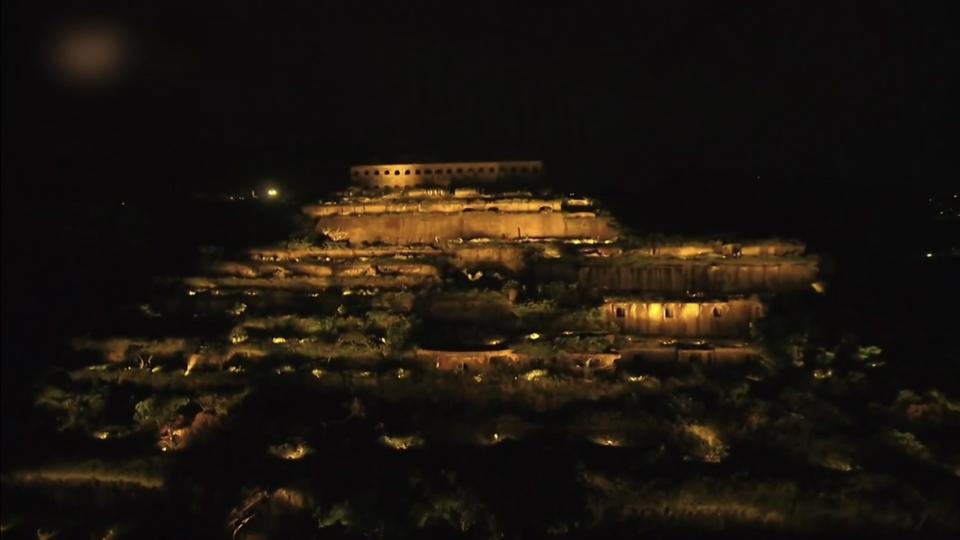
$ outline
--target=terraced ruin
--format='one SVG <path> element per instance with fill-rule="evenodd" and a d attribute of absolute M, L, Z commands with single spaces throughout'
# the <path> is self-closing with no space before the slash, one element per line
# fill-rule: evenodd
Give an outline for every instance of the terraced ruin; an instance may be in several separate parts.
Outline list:
<path fill-rule="evenodd" d="M 865 345 L 842 351 L 819 350 L 794 337 L 778 341 L 771 317 L 779 317 L 781 300 L 830 294 L 817 257 L 796 240 L 664 237 L 625 229 L 592 198 L 549 192 L 540 162 L 382 165 L 351 170 L 356 185 L 324 202 L 302 207 L 313 226 L 311 237 L 232 253 L 210 250 L 198 256 L 195 274 L 162 279 L 111 335 L 75 336 L 67 369 L 50 375 L 37 397 L 60 444 L 72 446 L 71 459 L 18 470 L 5 479 L 4 529 L 122 537 L 461 536 L 627 535 L 652 528 L 669 535 L 948 531 L 958 527 L 949 487 L 960 471 L 955 448 L 924 444 L 924 434 L 956 422 L 960 408 L 941 393 L 916 394 L 902 388 L 891 402 L 860 400 L 885 362 L 882 350 Z M 893 474 L 901 468 L 915 471 L 911 481 Z"/>

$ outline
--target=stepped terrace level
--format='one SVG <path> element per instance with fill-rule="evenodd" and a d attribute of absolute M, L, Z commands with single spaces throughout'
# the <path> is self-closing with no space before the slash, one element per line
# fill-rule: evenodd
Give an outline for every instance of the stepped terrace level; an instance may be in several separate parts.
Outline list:
<path fill-rule="evenodd" d="M 321 217 L 316 220 L 315 228 L 317 232 L 335 241 L 345 241 L 351 244 L 378 243 L 402 245 L 432 243 L 458 239 L 466 240 L 485 239 L 524 241 L 531 239 L 587 239 L 591 241 L 611 241 L 617 238 L 619 231 L 608 217 L 588 212 L 579 213 L 509 212 L 464 212 L 455 213 L 430 213 L 343 215 Z"/>
<path fill-rule="evenodd" d="M 642 335 L 688 337 L 712 336 L 729 337 L 746 334 L 751 324 L 765 315 L 765 306 L 757 297 L 708 300 L 679 300 L 632 297 L 614 297 L 605 299 L 601 309 L 605 319 L 617 324 L 622 332 Z"/>
<path fill-rule="evenodd" d="M 488 184 L 508 180 L 532 180 L 540 178 L 543 173 L 543 163 L 539 161 L 491 161 L 485 162 L 404 163 L 400 164 L 377 164 L 352 166 L 350 170 L 351 181 L 358 185 L 375 188 L 411 187 L 421 185 L 439 185 L 444 186 L 456 183 L 465 183 Z"/>
<path fill-rule="evenodd" d="M 535 278 L 542 281 L 556 280 L 574 282 L 584 287 L 605 291 L 653 291 L 681 293 L 695 291 L 724 294 L 750 292 L 768 292 L 773 293 L 794 292 L 808 289 L 818 280 L 820 262 L 816 256 L 809 255 L 717 257 L 696 257 L 646 256 L 633 251 L 611 254 L 601 252 L 602 247 L 584 255 L 537 261 L 533 268 Z"/>
<path fill-rule="evenodd" d="M 364 192 L 362 188 L 353 188 L 350 192 L 339 194 L 336 200 L 303 207 L 303 213 L 313 219 L 316 232 L 336 242 L 348 242 L 353 245 L 368 243 L 407 245 L 459 240 L 528 241 L 532 239 L 573 239 L 606 242 L 616 240 L 620 230 L 607 215 L 594 212 L 589 198 L 533 197 L 529 192 L 511 192 L 492 195 L 482 193 L 475 188 L 464 189 L 436 188 L 402 188 L 392 191 Z"/>

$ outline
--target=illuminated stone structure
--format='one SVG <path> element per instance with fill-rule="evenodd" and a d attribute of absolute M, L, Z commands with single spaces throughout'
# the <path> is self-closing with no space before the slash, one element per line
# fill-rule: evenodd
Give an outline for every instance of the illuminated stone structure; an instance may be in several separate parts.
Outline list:
<path fill-rule="evenodd" d="M 209 308 L 244 318 L 246 312 L 294 309 L 293 313 L 311 313 L 309 321 L 285 311 L 282 316 L 239 323 L 224 346 L 189 352 L 191 370 L 227 364 L 239 356 L 267 357 L 276 354 L 305 358 L 368 355 L 379 359 L 390 355 L 426 363 L 434 369 L 486 369 L 501 365 L 528 364 L 611 369 L 621 357 L 725 362 L 744 361 L 760 353 L 749 345 L 750 328 L 765 315 L 767 302 L 774 294 L 810 290 L 819 273 L 817 257 L 806 255 L 804 243 L 793 241 L 660 240 L 631 235 L 590 198 L 517 191 L 520 181 L 538 179 L 545 169 L 540 161 L 437 163 L 354 166 L 348 171 L 354 186 L 329 200 L 303 206 L 303 214 L 312 221 L 315 238 L 310 242 L 253 249 L 240 258 L 205 261 L 197 275 L 182 279 L 189 297 Z M 265 335 L 265 328 L 336 328 L 340 334 L 328 343 L 301 336 Z M 199 346 L 183 339 L 155 346 L 133 341 L 124 346 L 157 355 Z M 404 321 L 405 337 L 397 342 L 395 321 Z M 127 342 L 86 346 L 105 351 Z M 364 322 L 371 312 L 377 319 Z"/>
<path fill-rule="evenodd" d="M 606 319 L 615 323 L 621 331 L 642 335 L 685 337 L 735 337 L 742 334 L 744 328 L 761 318 L 764 313 L 764 305 L 757 297 L 717 300 L 676 299 L 672 300 L 653 300 L 637 298 L 619 298 L 605 299 L 602 310 Z"/>
<path fill-rule="evenodd" d="M 480 185 L 485 185 L 505 180 L 526 180 L 540 178 L 543 173 L 543 163 L 539 161 L 502 161 L 498 162 L 450 162 L 359 165 L 351 167 L 350 172 L 351 180 L 362 186 L 376 188 L 412 187 L 422 185 L 435 185 L 446 186 L 455 183 L 474 183 Z"/>

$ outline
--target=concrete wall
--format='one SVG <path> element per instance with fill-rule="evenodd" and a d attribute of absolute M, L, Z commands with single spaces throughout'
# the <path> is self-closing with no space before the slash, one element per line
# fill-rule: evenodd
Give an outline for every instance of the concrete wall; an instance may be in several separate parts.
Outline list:
<path fill-rule="evenodd" d="M 337 286 L 352 288 L 357 287 L 364 287 L 386 289 L 402 289 L 432 284 L 438 281 L 436 277 L 427 275 L 395 274 L 391 275 L 329 276 L 297 276 L 270 278 L 222 277 L 187 277 L 181 281 L 190 289 L 266 289 L 308 292 L 314 292 Z"/>
<path fill-rule="evenodd" d="M 730 337 L 744 334 L 749 328 L 749 324 L 764 315 L 764 305 L 756 299 L 740 299 L 725 301 L 655 301 L 620 299 L 607 299 L 601 309 L 606 320 L 616 323 L 623 332 L 646 335 L 685 337 Z"/>
<path fill-rule="evenodd" d="M 496 210 L 500 212 L 518 212 L 561 211 L 563 199 L 527 199 L 513 198 L 493 199 L 448 198 L 419 201 L 402 201 L 378 200 L 350 203 L 339 203 L 304 206 L 303 213 L 311 217 L 321 217 L 337 215 L 380 214 L 389 213 L 419 213 L 423 212 L 456 213 L 466 210 L 485 211 Z"/>
<path fill-rule="evenodd" d="M 379 246 L 361 247 L 357 246 L 345 247 L 333 247 L 309 246 L 300 248 L 287 249 L 279 248 L 258 248 L 252 249 L 248 252 L 251 260 L 258 261 L 272 261 L 276 262 L 289 261 L 297 262 L 310 259 L 317 260 L 349 259 L 387 257 L 434 257 L 443 254 L 438 248 L 430 246 Z"/>
<path fill-rule="evenodd" d="M 205 265 L 204 270 L 217 276 L 248 278 L 284 278 L 294 276 L 329 277 L 350 277 L 404 275 L 438 278 L 439 274 L 437 267 L 430 264 L 414 262 L 398 262 L 390 260 L 364 262 L 345 262 L 337 264 L 323 264 L 308 262 L 281 261 L 273 263 L 257 263 L 219 262 Z"/>
<path fill-rule="evenodd" d="M 518 272 L 524 268 L 524 250 L 518 247 L 507 245 L 496 245 L 492 246 L 464 246 L 454 249 L 452 261 L 457 268 L 475 268 L 479 266 L 499 266 L 514 272 Z"/>
<path fill-rule="evenodd" d="M 486 238 L 496 239 L 537 238 L 549 237 L 560 238 L 592 238 L 607 240 L 616 238 L 618 233 L 608 218 L 591 214 L 537 213 L 466 212 L 454 214 L 390 214 L 322 217 L 317 219 L 316 231 L 337 240 L 345 240 L 351 243 L 376 242 L 391 244 L 433 243 L 440 240 Z"/>
<path fill-rule="evenodd" d="M 805 252 L 806 247 L 803 242 L 792 240 L 775 240 L 769 240 L 733 243 L 722 243 L 718 241 L 708 242 L 686 242 L 674 244 L 654 245 L 647 247 L 632 249 L 631 253 L 642 256 L 652 256 L 656 257 L 667 256 L 683 258 L 698 257 L 714 255 L 733 256 L 799 256 Z"/>
<path fill-rule="evenodd" d="M 817 278 L 819 269 L 816 260 L 807 260 L 776 263 L 756 263 L 742 258 L 737 264 L 730 263 L 714 264 L 695 262 L 679 262 L 645 263 L 632 265 L 610 264 L 593 264 L 579 268 L 575 277 L 581 285 L 604 290 L 679 292 L 698 291 L 713 293 L 758 292 L 784 292 L 808 289 Z"/>
<path fill-rule="evenodd" d="M 424 184 L 445 185 L 460 181 L 484 184 L 506 179 L 523 178 L 535 179 L 543 175 L 543 163 L 539 161 L 509 161 L 507 162 L 463 162 L 386 164 L 353 166 L 350 170 L 350 179 L 356 184 L 368 187 L 410 187 Z"/>

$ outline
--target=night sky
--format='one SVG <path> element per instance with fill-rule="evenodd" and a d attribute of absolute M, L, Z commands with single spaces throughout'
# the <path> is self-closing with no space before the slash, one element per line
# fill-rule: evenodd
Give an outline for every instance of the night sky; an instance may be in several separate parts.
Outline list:
<path fill-rule="evenodd" d="M 230 3 L 120 7 L 108 4 L 57 9 L 46 3 L 3 3 L 3 147 L 4 193 L 43 190 L 67 177 L 66 190 L 147 193 L 227 187 L 273 176 L 310 190 L 341 181 L 348 164 L 376 161 L 544 158 L 553 172 L 638 193 L 652 183 L 687 176 L 710 183 L 756 178 L 787 183 L 823 182 L 832 186 L 935 185 L 957 170 L 949 150 L 953 130 L 950 73 L 957 48 L 945 15 L 906 4 L 852 3 L 814 6 L 798 2 L 690 3 L 598 10 L 579 5 L 540 9 L 477 2 L 438 9 L 339 2 L 273 10 Z M 66 85 L 44 59 L 59 30 L 95 23 L 106 24 L 123 39 L 126 56 L 110 80 L 84 85 Z"/>

